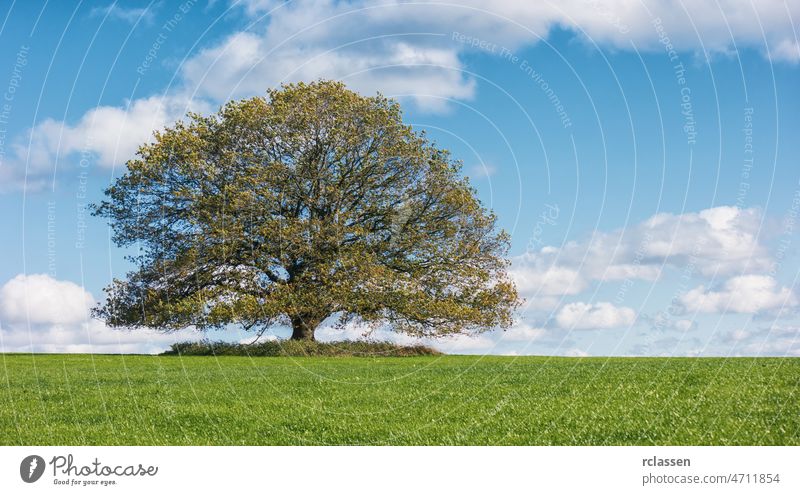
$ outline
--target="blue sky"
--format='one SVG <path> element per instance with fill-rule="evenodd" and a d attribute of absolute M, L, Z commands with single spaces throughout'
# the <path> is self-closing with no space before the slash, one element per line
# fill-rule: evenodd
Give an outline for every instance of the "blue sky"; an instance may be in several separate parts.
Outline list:
<path fill-rule="evenodd" d="M 797 35 L 798 2 L 647 2 L 578 0 L 528 5 L 517 2 L 410 3 L 302 0 L 217 2 L 14 2 L 0 14 L 0 201 L 6 242 L 0 243 L 0 346 L 7 350 L 154 352 L 187 335 L 111 331 L 86 315 L 109 281 L 130 268 L 109 239 L 107 225 L 82 211 L 123 169 L 139 144 L 189 111 L 212 112 L 228 99 L 258 95 L 282 82 L 323 78 L 340 79 L 364 94 L 383 93 L 402 101 L 406 119 L 463 160 L 464 171 L 513 237 L 511 272 L 526 300 L 515 328 L 432 343 L 451 352 L 580 355 L 800 355 L 800 292 L 797 285 L 800 202 L 800 96 L 800 52 Z M 357 337 L 362 329 L 322 330 L 323 338 Z M 409 341 L 382 328 L 374 337 Z M 211 338 L 244 339 L 237 329 Z"/>

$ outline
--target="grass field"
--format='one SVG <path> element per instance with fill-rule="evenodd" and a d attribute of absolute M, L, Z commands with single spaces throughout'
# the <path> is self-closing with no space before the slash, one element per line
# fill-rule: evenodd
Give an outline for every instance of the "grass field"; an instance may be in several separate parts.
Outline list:
<path fill-rule="evenodd" d="M 95 444 L 128 445 L 151 444 L 561 444 L 572 445 L 641 444 L 783 444 L 800 445 L 800 359 L 761 358 L 715 359 L 488 357 L 455 356 L 394 358 L 281 358 L 63 355 L 0 355 L 0 444 Z"/>

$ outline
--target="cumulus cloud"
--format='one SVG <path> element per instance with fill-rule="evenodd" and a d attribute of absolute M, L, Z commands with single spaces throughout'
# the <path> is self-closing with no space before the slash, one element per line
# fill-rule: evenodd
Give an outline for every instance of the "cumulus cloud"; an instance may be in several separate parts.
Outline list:
<path fill-rule="evenodd" d="M 565 356 L 570 357 L 587 357 L 591 355 L 587 352 L 581 349 L 577 348 L 572 348 L 567 350 L 564 354 Z"/>
<path fill-rule="evenodd" d="M 43 274 L 25 275 L 21 274 L 6 282 L 0 289 L 0 317 L 7 324 L 29 323 L 34 324 L 60 324 L 69 325 L 79 323 L 86 320 L 88 311 L 94 303 L 93 297 L 81 287 L 69 281 L 60 281 Z"/>
<path fill-rule="evenodd" d="M 728 354 L 756 356 L 787 356 L 800 357 L 800 326 L 784 325 L 773 325 L 755 329 L 737 329 L 724 334 L 721 340 L 732 345 Z"/>
<path fill-rule="evenodd" d="M 500 334 L 500 338 L 502 341 L 515 342 L 533 342 L 541 339 L 547 335 L 547 330 L 543 328 L 532 326 L 526 322 L 522 322 L 504 331 Z"/>
<path fill-rule="evenodd" d="M 352 89 L 367 94 L 379 92 L 414 102 L 421 109 L 436 112 L 445 110 L 450 99 L 471 99 L 475 92 L 475 82 L 461 73 L 462 66 L 456 50 L 426 42 L 430 36 L 395 33 L 394 37 L 389 34 L 379 34 L 379 26 L 370 25 L 367 33 L 364 25 L 342 29 L 339 25 L 329 36 L 319 37 L 302 30 L 324 20 L 322 15 L 321 20 L 305 19 L 310 24 L 293 26 L 298 32 L 287 32 L 274 23 L 288 20 L 283 18 L 272 20 L 266 33 L 260 35 L 248 32 L 233 34 L 220 44 L 202 51 L 183 66 L 183 75 L 188 85 L 196 89 L 197 94 L 217 101 L 263 93 L 266 89 L 286 82 L 307 81 L 321 78 L 342 80 Z M 338 46 L 335 39 L 345 34 L 350 41 L 342 40 Z M 303 8 L 298 4 L 292 11 Z"/>
<path fill-rule="evenodd" d="M 638 321 L 649 325 L 649 331 L 661 331 L 674 330 L 683 333 L 697 329 L 698 325 L 696 321 L 690 319 L 680 318 L 674 318 L 681 312 L 679 307 L 672 312 L 668 311 L 662 311 L 652 315 L 642 314 L 638 315 Z"/>
<path fill-rule="evenodd" d="M 709 289 L 701 285 L 689 291 L 680 298 L 680 302 L 687 310 L 692 311 L 710 313 L 748 313 L 752 314 L 772 310 L 777 310 L 796 307 L 799 300 L 792 290 L 786 287 L 779 287 L 777 282 L 773 277 L 762 275 L 744 275 L 731 278 L 726 281 L 717 289 Z"/>
<path fill-rule="evenodd" d="M 791 357 L 800 357 L 800 338 L 784 338 L 763 340 L 750 343 L 741 348 L 741 354 L 749 356 L 768 356 Z"/>
<path fill-rule="evenodd" d="M 675 357 L 681 356 L 688 357 L 695 357 L 701 355 L 711 356 L 714 355 L 728 355 L 724 352 L 710 352 L 704 341 L 696 337 L 687 338 L 683 336 L 665 336 L 650 341 L 642 342 L 640 341 L 632 346 L 624 355 L 631 356 L 642 356 Z"/>
<path fill-rule="evenodd" d="M 800 57 L 793 25 L 787 14 L 800 17 L 800 8 L 775 0 L 753 4 L 729 1 L 715 8 L 689 2 L 677 9 L 671 1 L 632 1 L 600 2 L 581 0 L 558 2 L 536 2 L 464 0 L 445 4 L 435 1 L 407 3 L 391 0 L 381 2 L 317 0 L 297 0 L 289 3 L 257 0 L 235 3 L 253 18 L 268 16 L 266 27 L 234 34 L 185 64 L 184 75 L 199 91 L 219 99 L 262 91 L 266 83 L 323 77 L 343 79 L 361 91 L 408 95 L 433 110 L 441 110 L 447 98 L 470 98 L 474 92 L 474 80 L 460 72 L 464 67 L 460 57 L 472 44 L 453 40 L 453 32 L 513 49 L 542 42 L 555 29 L 568 29 L 603 48 L 663 50 L 662 39 L 666 35 L 678 50 L 728 54 L 734 47 L 755 47 L 775 59 L 795 61 Z"/>
<path fill-rule="evenodd" d="M 188 331 L 166 334 L 148 330 L 137 330 L 127 331 L 108 328 L 101 322 L 90 318 L 90 309 L 94 304 L 94 297 L 80 286 L 71 282 L 58 280 L 44 274 L 22 275 L 13 278 L 0 287 L 0 352 L 114 353 L 156 353 L 164 350 L 173 342 L 195 338 L 198 334 Z"/>
<path fill-rule="evenodd" d="M 516 259 L 517 263 L 511 271 L 510 275 L 520 292 L 524 294 L 534 294 L 538 296 L 571 295 L 578 294 L 587 288 L 588 282 L 576 269 L 560 266 L 547 265 L 544 257 L 527 256 Z"/>
<path fill-rule="evenodd" d="M 799 62 L 800 54 L 793 21 L 800 16 L 800 3 L 775 0 L 744 2 L 729 0 L 709 6 L 701 2 L 641 1 L 623 0 L 600 2 L 589 0 L 569 0 L 561 2 L 522 2 L 506 0 L 490 3 L 474 0 L 447 3 L 433 2 L 298 0 L 289 3 L 270 0 L 248 0 L 235 3 L 254 23 L 201 50 L 180 66 L 175 90 L 166 95 L 137 99 L 118 107 L 104 106 L 90 111 L 73 124 L 46 119 L 17 140 L 6 164 L 0 167 L 0 183 L 4 189 L 41 188 L 50 182 L 58 164 L 69 165 L 66 156 L 80 151 L 96 156 L 100 166 L 120 164 L 131 158 L 136 146 L 149 139 L 152 131 L 181 118 L 190 107 L 184 95 L 195 95 L 191 100 L 198 112 L 231 98 L 263 94 L 266 88 L 284 82 L 322 78 L 341 79 L 362 93 L 381 92 L 414 102 L 420 109 L 438 112 L 448 110 L 448 100 L 469 100 L 476 94 L 476 79 L 465 71 L 464 55 L 471 45 L 452 39 L 454 31 L 514 49 L 544 41 L 553 29 L 567 29 L 603 48 L 663 51 L 661 39 L 666 35 L 678 50 L 728 54 L 735 48 L 753 48 L 778 61 Z M 92 13 L 131 22 L 151 16 L 151 12 L 114 5 L 96 8 Z M 643 268 L 618 264 L 609 269 L 620 270 L 615 276 L 653 277 L 653 272 L 640 273 Z"/>
<path fill-rule="evenodd" d="M 102 17 L 114 20 L 119 20 L 133 25 L 141 21 L 148 23 L 152 23 L 154 16 L 153 7 L 140 8 L 126 7 L 120 5 L 116 2 L 109 5 L 93 7 L 90 11 L 90 17 Z"/>
<path fill-rule="evenodd" d="M 30 190 L 40 189 L 50 183 L 60 169 L 73 169 L 78 165 L 85 167 L 95 164 L 105 167 L 119 165 L 132 158 L 140 145 L 151 140 L 154 131 L 181 119 L 189 111 L 209 111 L 209 103 L 177 95 L 164 95 L 128 101 L 124 107 L 104 106 L 96 107 L 83 115 L 79 121 L 72 125 L 51 119 L 46 119 L 12 142 L 8 160 L 0 165 L 0 187 L 7 189 L 25 187 Z"/>
<path fill-rule="evenodd" d="M 728 206 L 723 206 L 695 212 L 680 214 L 663 213 L 655 215 L 639 224 L 611 232 L 596 232 L 586 241 L 570 241 L 560 248 L 546 246 L 536 251 L 526 253 L 514 259 L 510 274 L 520 292 L 533 300 L 537 298 L 579 294 L 594 281 L 657 280 L 665 266 L 683 269 L 689 266 L 700 274 L 708 277 L 765 271 L 772 267 L 772 259 L 767 248 L 760 241 L 758 235 L 763 220 L 761 211 L 755 208 L 745 209 Z"/>
<path fill-rule="evenodd" d="M 487 179 L 493 177 L 497 172 L 497 167 L 492 164 L 488 163 L 481 163 L 472 166 L 468 169 L 467 174 L 470 178 L 475 179 Z"/>
<path fill-rule="evenodd" d="M 724 334 L 722 340 L 728 342 L 738 342 L 749 338 L 753 334 L 747 330 L 743 329 L 736 329 L 731 331 Z"/>
<path fill-rule="evenodd" d="M 605 329 L 622 327 L 630 325 L 636 320 L 636 314 L 633 309 L 625 307 L 619 307 L 607 302 L 590 303 L 576 302 L 564 305 L 558 312 L 555 319 L 559 327 L 566 329 Z"/>
<path fill-rule="evenodd" d="M 696 329 L 698 325 L 694 321 L 686 319 L 675 320 L 672 324 L 672 328 L 676 329 L 676 330 L 684 332 Z"/>
<path fill-rule="evenodd" d="M 404 4 L 398 0 L 334 2 L 330 0 L 300 0 L 289 5 L 304 10 L 304 18 L 326 19 L 336 15 L 357 18 L 353 23 L 372 24 L 390 19 L 401 25 L 439 31 L 456 30 L 510 45 L 540 42 L 555 28 L 568 29 L 601 46 L 609 46 L 619 49 L 631 49 L 633 42 L 638 49 L 653 50 L 662 48 L 659 36 L 666 35 L 679 50 L 715 53 L 728 53 L 734 48 L 752 47 L 777 60 L 797 62 L 800 58 L 793 22 L 800 16 L 800 7 L 797 3 L 774 0 L 747 2 L 724 0 L 712 5 L 695 2 L 676 3 L 666 0 L 615 0 L 602 2 L 591 0 L 566 0 L 559 2 L 519 2 L 515 0 L 499 0 L 489 4 L 479 0 L 462 0 L 445 4 L 433 1 Z M 252 17 L 270 13 L 272 18 L 300 16 L 279 2 L 267 0 L 236 1 Z M 663 34 L 655 28 L 656 20 L 663 28 Z"/>

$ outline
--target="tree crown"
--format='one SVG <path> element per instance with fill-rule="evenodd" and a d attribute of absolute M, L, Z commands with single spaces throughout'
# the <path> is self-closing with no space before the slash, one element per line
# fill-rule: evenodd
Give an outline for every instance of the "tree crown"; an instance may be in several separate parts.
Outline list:
<path fill-rule="evenodd" d="M 390 322 L 396 330 L 417 335 L 436 335 L 510 325 L 519 296 L 506 274 L 509 237 L 495 228 L 496 217 L 482 206 L 468 180 L 459 175 L 461 163 L 403 122 L 399 103 L 381 96 L 363 97 L 336 81 L 288 84 L 263 96 L 228 103 L 212 116 L 190 114 L 188 120 L 157 132 L 152 143 L 142 145 L 125 172 L 106 191 L 107 199 L 94 206 L 94 214 L 109 218 L 116 244 L 140 248 L 133 258 L 138 268 L 107 288 L 107 299 L 95 312 L 113 326 L 174 329 L 192 326 L 203 329 L 236 324 L 260 330 L 277 323 L 291 323 L 298 338 L 313 338 L 314 327 L 333 314 L 343 323 L 355 319 L 370 323 Z"/>

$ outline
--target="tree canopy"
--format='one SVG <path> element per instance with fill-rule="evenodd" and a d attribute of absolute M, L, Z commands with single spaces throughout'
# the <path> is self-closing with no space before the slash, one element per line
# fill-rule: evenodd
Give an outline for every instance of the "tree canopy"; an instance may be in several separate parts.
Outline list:
<path fill-rule="evenodd" d="M 186 120 L 155 133 L 153 142 L 142 145 L 124 173 L 105 191 L 106 199 L 93 207 L 93 214 L 109 218 L 115 244 L 138 249 L 131 257 L 137 268 L 106 288 L 107 298 L 94 311 L 111 326 L 132 327 L 213 329 L 235 324 L 256 332 L 277 324 L 291 325 L 294 339 L 313 339 L 316 327 L 331 316 L 340 322 L 387 323 L 397 331 L 425 337 L 510 326 L 519 295 L 506 273 L 509 236 L 496 228 L 496 216 L 482 205 L 467 178 L 460 176 L 461 163 L 404 122 L 398 102 L 379 95 L 365 98 L 335 81 L 287 84 L 260 97 L 230 102 L 210 117 L 191 113 Z"/>

